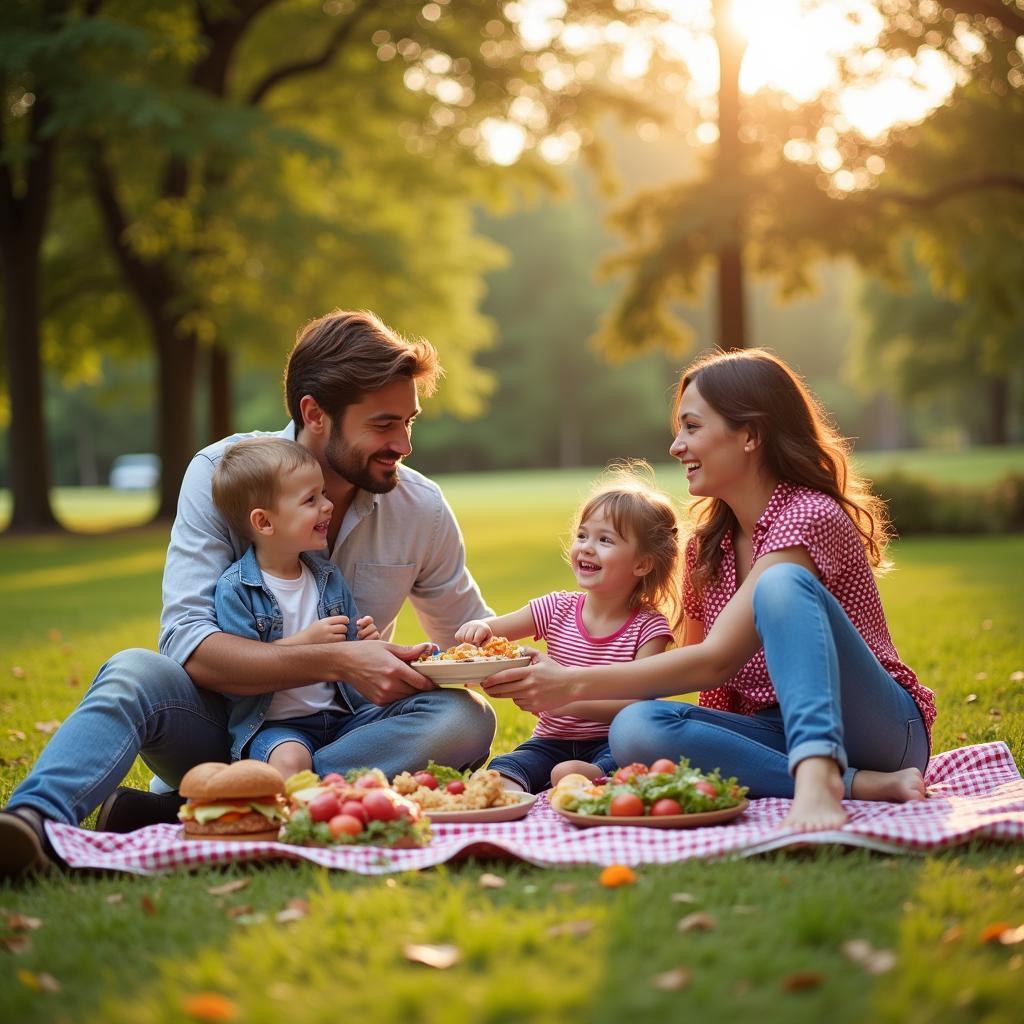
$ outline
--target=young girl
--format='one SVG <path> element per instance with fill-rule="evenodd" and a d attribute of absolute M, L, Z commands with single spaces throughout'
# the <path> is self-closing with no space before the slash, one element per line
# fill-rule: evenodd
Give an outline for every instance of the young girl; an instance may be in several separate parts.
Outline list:
<path fill-rule="evenodd" d="M 675 512 L 670 499 L 640 477 L 651 472 L 644 463 L 615 467 L 608 481 L 596 490 L 579 511 L 568 557 L 581 592 L 556 592 L 530 601 L 529 605 L 507 615 L 467 622 L 456 632 L 457 641 L 481 644 L 496 634 L 515 640 L 530 637 L 546 640 L 549 656 L 561 665 L 584 667 L 645 658 L 664 651 L 673 634 L 663 611 L 676 609 L 675 583 L 679 553 Z M 556 783 L 565 774 L 578 771 L 594 779 L 615 769 L 608 743 L 609 722 L 629 701 L 575 701 L 543 711 L 531 738 L 510 753 L 493 758 L 489 766 L 506 778 L 509 787 L 534 793 Z"/>
<path fill-rule="evenodd" d="M 908 801 L 925 797 L 922 771 L 927 763 L 935 707 L 932 693 L 898 657 L 887 628 L 872 570 L 887 567 L 885 508 L 850 467 L 847 448 L 799 379 L 781 360 L 759 349 L 709 355 L 682 375 L 674 407 L 678 433 L 669 451 L 684 465 L 691 494 L 700 498 L 696 530 L 687 545 L 684 584 L 685 645 L 637 665 L 566 670 L 541 657 L 528 667 L 501 672 L 485 682 L 486 691 L 534 712 L 582 699 L 655 697 L 700 691 L 700 706 L 660 701 L 636 702 L 617 717 L 610 732 L 611 751 L 620 763 L 686 755 L 697 766 L 737 776 L 756 795 L 794 798 L 785 826 L 797 830 L 837 829 L 847 821 L 841 799 Z"/>

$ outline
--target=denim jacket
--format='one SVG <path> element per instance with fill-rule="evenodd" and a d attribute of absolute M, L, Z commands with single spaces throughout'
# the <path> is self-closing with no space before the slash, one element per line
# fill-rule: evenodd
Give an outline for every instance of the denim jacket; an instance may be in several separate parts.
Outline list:
<path fill-rule="evenodd" d="M 256 557 L 255 548 L 251 547 L 221 575 L 215 590 L 215 606 L 218 623 L 222 631 L 245 638 L 271 642 L 283 638 L 283 618 L 276 599 L 265 582 Z M 358 613 L 352 596 L 339 570 L 331 562 L 304 552 L 299 557 L 314 575 L 318 594 L 318 618 L 346 614 L 349 618 L 347 642 L 356 640 Z M 228 726 L 232 742 L 231 755 L 233 760 L 239 759 L 246 746 L 263 723 L 273 697 L 273 692 L 245 697 L 232 697 Z M 337 683 L 340 706 L 350 711 L 364 702 L 364 698 L 345 684 Z"/>

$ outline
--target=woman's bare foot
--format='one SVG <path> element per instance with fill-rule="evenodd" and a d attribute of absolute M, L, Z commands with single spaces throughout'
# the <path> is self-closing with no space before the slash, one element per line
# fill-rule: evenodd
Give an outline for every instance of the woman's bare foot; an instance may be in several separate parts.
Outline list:
<path fill-rule="evenodd" d="M 890 773 L 863 770 L 858 770 L 854 776 L 851 789 L 851 798 L 859 800 L 895 802 L 899 803 L 920 800 L 926 797 L 926 788 L 922 774 L 918 768 L 910 768 Z"/>
<path fill-rule="evenodd" d="M 840 828 L 847 822 L 847 816 L 841 802 L 844 790 L 842 779 L 836 762 L 827 757 L 809 757 L 798 764 L 794 775 L 795 787 L 793 806 L 780 827 L 791 830 L 808 832 Z"/>

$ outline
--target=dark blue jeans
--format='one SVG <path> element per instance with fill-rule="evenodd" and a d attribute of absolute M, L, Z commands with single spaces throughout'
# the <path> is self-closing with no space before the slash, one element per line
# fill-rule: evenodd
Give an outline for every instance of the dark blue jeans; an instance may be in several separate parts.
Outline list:
<path fill-rule="evenodd" d="M 559 763 L 566 760 L 580 760 L 594 763 L 608 776 L 617 768 L 606 737 L 584 740 L 545 738 L 533 736 L 511 752 L 493 758 L 488 767 L 517 782 L 528 792 L 537 793 L 549 787 L 551 771 Z"/>
<path fill-rule="evenodd" d="M 890 772 L 913 766 L 925 770 L 930 752 L 924 721 L 911 695 L 886 672 L 831 593 L 806 569 L 789 563 L 769 567 L 758 581 L 753 598 L 756 627 L 763 644 L 769 673 L 780 703 L 754 715 L 742 715 L 671 701 L 644 701 L 625 707 L 614 719 L 609 736 L 611 749 L 619 764 L 684 756 L 704 772 L 720 768 L 724 776 L 736 776 L 753 797 L 793 797 L 792 773 L 801 760 L 815 756 L 831 757 L 840 766 L 847 798 L 857 769 Z"/>

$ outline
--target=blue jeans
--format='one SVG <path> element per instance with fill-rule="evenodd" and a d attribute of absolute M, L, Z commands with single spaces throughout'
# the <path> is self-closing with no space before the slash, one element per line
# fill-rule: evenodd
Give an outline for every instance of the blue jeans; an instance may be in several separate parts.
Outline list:
<path fill-rule="evenodd" d="M 883 668 L 831 593 L 806 569 L 789 563 L 769 567 L 757 582 L 753 598 L 755 624 L 763 645 L 769 674 L 778 697 L 779 705 L 748 716 L 675 702 L 647 701 L 627 706 L 615 716 L 610 733 L 611 751 L 619 764 L 685 756 L 701 770 L 720 768 L 724 776 L 736 776 L 753 797 L 792 797 L 792 773 L 801 760 L 818 755 L 834 759 L 841 769 L 847 798 L 857 770 L 894 771 L 912 766 L 924 770 L 929 756 L 929 742 L 923 719 L 912 697 Z"/>
<path fill-rule="evenodd" d="M 577 740 L 535 737 L 530 738 L 510 752 L 493 758 L 488 767 L 517 782 L 528 792 L 537 793 L 549 787 L 552 768 L 564 760 L 581 760 L 596 764 L 607 776 L 615 772 L 616 762 L 612 757 L 607 739 L 603 737 L 586 740 Z"/>
<path fill-rule="evenodd" d="M 76 825 L 118 786 L 139 755 L 153 772 L 175 788 L 186 771 L 199 762 L 231 760 L 226 699 L 196 686 L 178 662 L 148 650 L 132 649 L 118 653 L 102 667 L 81 702 L 53 736 L 27 778 L 14 791 L 7 806 L 31 806 L 50 819 Z M 370 766 L 380 767 L 388 775 L 424 767 L 430 758 L 460 769 L 481 765 L 488 753 L 495 727 L 495 714 L 483 698 L 464 689 L 451 688 L 416 694 L 382 707 L 366 702 L 356 710 L 343 737 L 319 752 L 313 766 L 321 773 Z"/>

